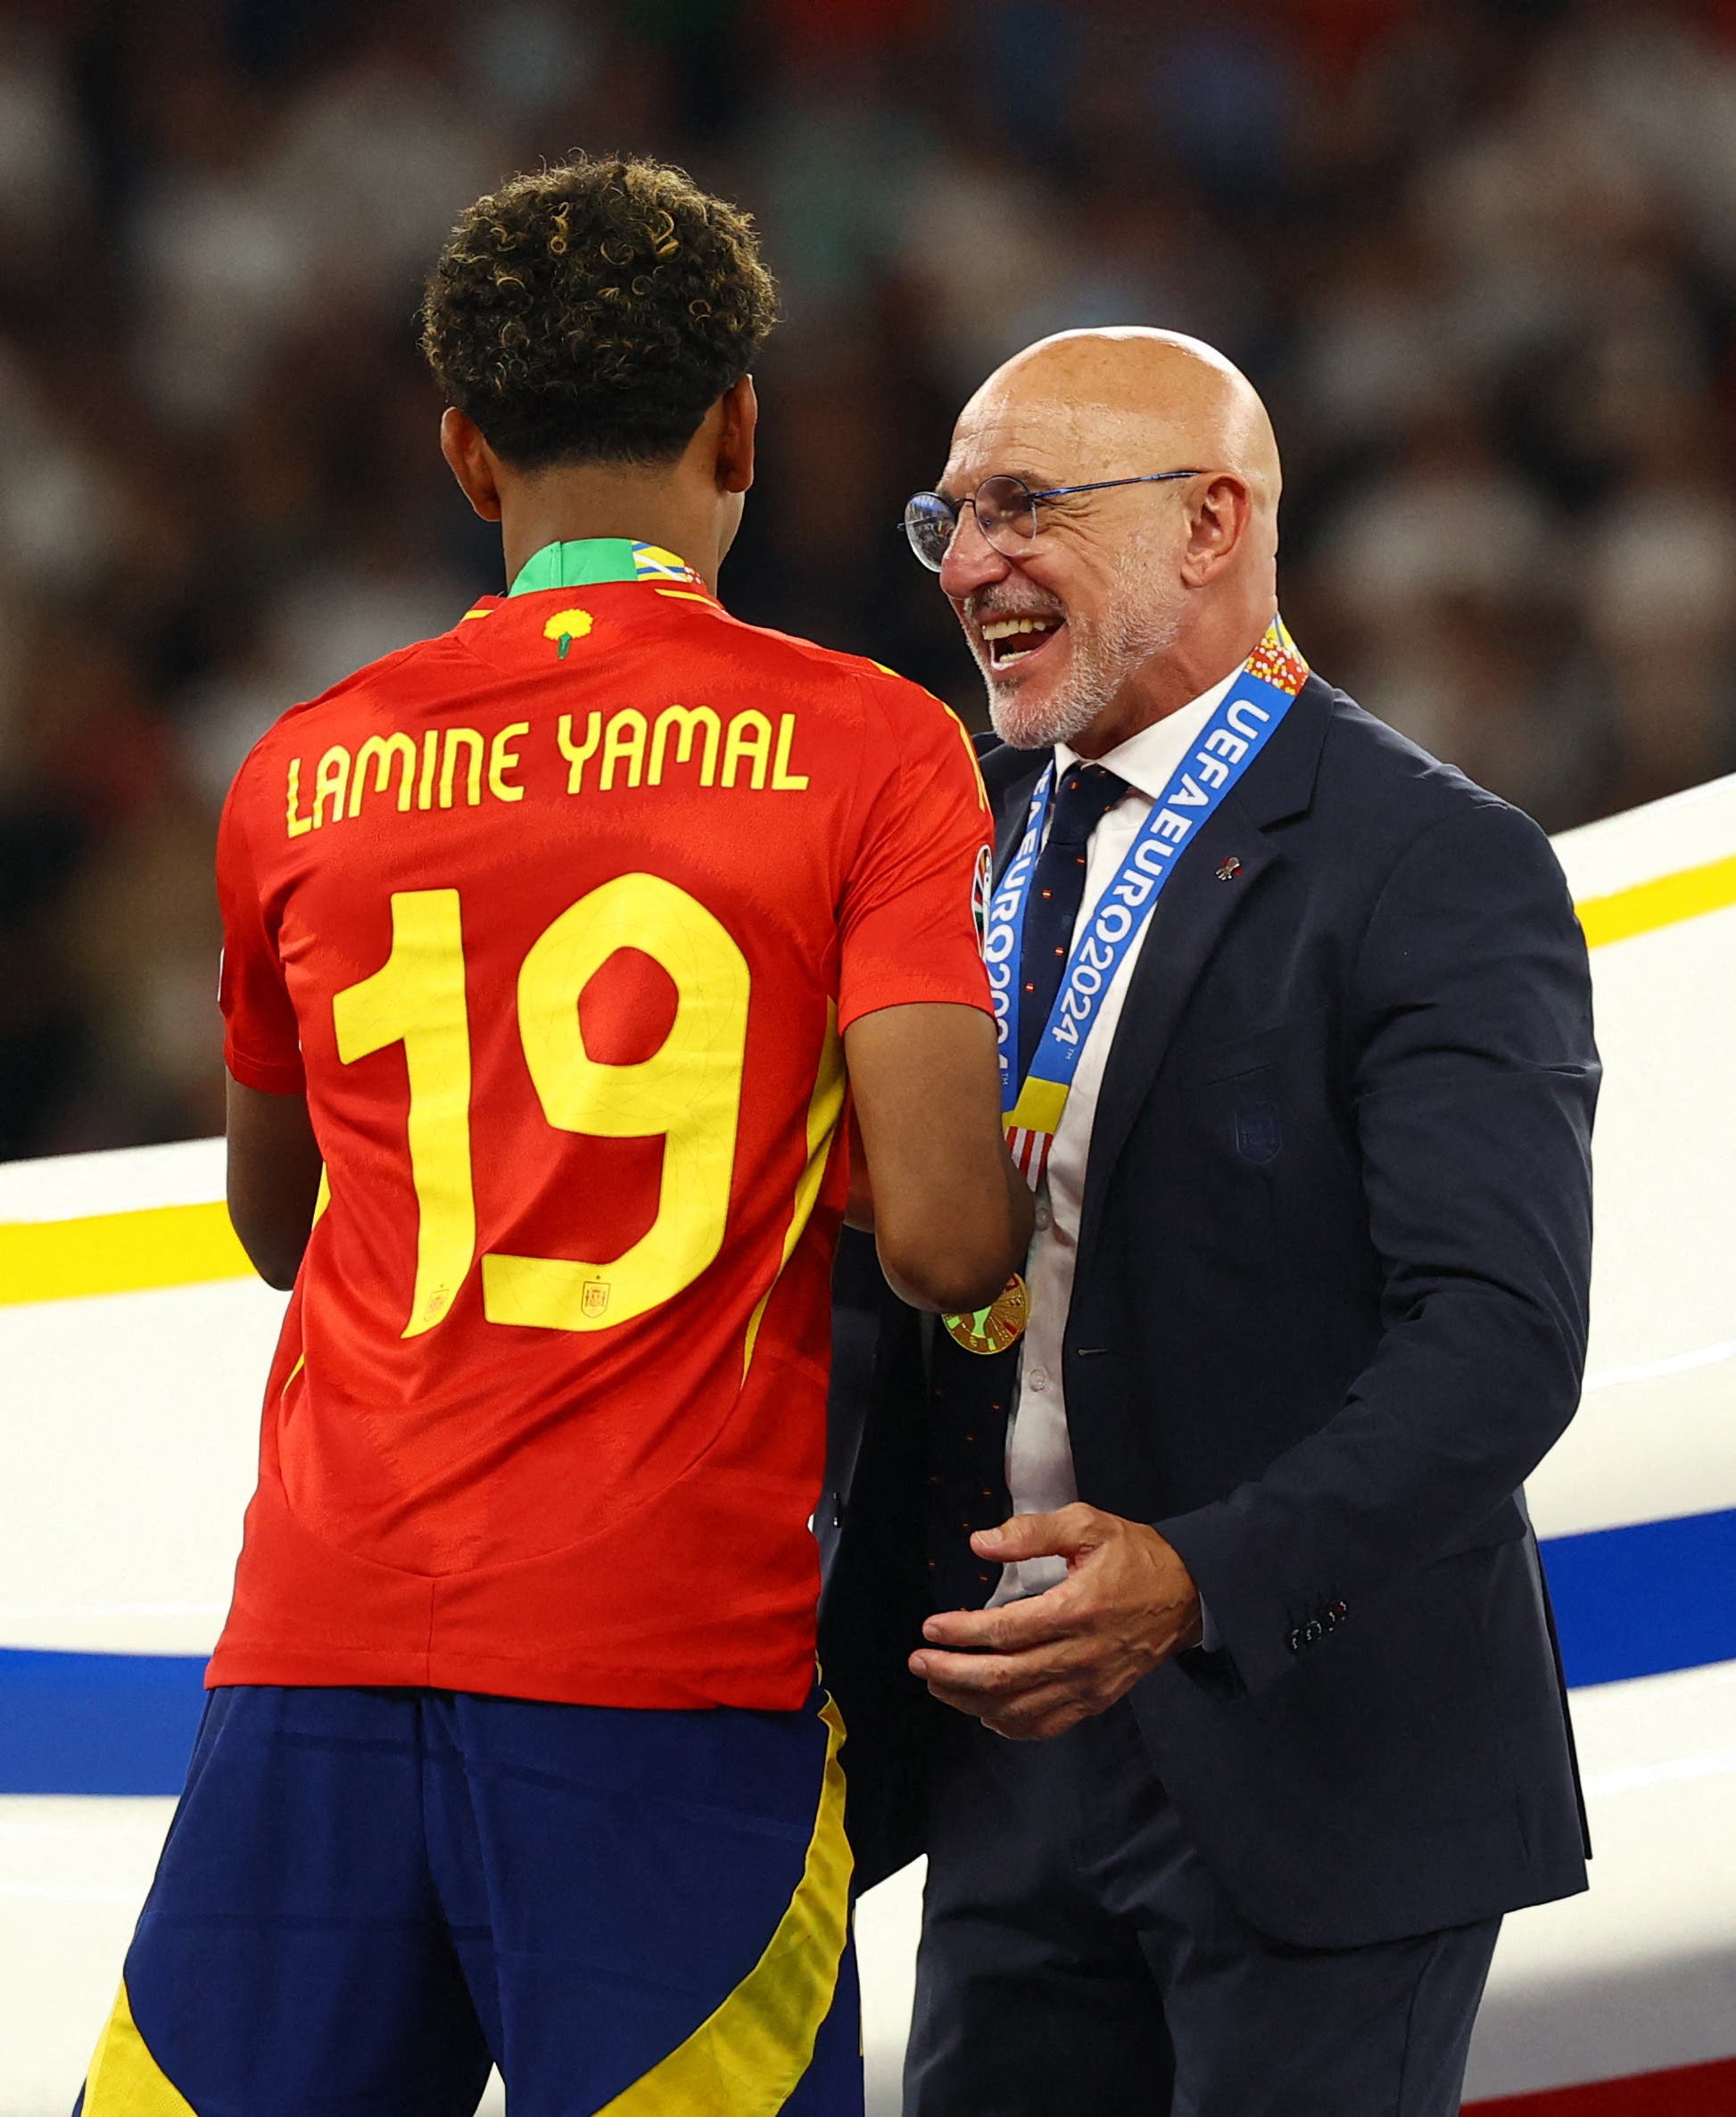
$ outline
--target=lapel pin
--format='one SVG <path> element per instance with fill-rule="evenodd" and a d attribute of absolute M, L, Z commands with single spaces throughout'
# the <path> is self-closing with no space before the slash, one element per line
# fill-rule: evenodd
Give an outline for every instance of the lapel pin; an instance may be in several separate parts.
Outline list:
<path fill-rule="evenodd" d="M 1231 881 L 1242 873 L 1242 864 L 1238 857 L 1231 854 L 1215 870 L 1217 879 L 1225 881 Z"/>

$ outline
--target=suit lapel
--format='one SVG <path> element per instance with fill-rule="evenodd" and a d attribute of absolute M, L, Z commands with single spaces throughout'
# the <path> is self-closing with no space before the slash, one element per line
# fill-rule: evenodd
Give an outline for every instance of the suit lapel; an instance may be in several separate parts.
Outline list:
<path fill-rule="evenodd" d="M 996 819 L 994 879 L 996 888 L 1023 835 L 1031 799 L 1038 777 L 1053 760 L 1053 750 L 1021 751 L 999 746 L 984 761 L 984 775 Z"/>
<path fill-rule="evenodd" d="M 1129 978 L 1128 990 L 1106 1064 L 1092 1128 L 1079 1242 L 1081 1254 L 1094 1236 L 1111 1172 L 1165 1055 L 1187 1000 L 1232 922 L 1279 852 L 1266 829 L 1307 809 L 1310 800 L 1333 696 L 1325 683 L 1310 676 L 1267 749 L 1220 805 L 1200 836 L 1183 851 L 1159 899 Z"/>
<path fill-rule="evenodd" d="M 1151 1083 L 1158 1071 L 1191 992 L 1261 872 L 1278 856 L 1269 837 L 1252 823 L 1237 790 L 1227 795 L 1202 835 L 1181 853 L 1153 914 L 1129 977 L 1128 991 L 1106 1063 L 1092 1127 L 1080 1236 L 1081 1253 L 1092 1236 L 1107 1181 Z M 1240 864 L 1229 879 L 1220 879 L 1217 870 L 1232 857 Z"/>
<path fill-rule="evenodd" d="M 1278 851 L 1267 829 L 1308 809 L 1335 696 L 1320 679 L 1310 675 L 1265 751 L 1221 804 L 1201 835 L 1179 855 L 1145 935 L 1106 1066 L 1093 1126 L 1080 1238 L 1081 1253 L 1094 1234 L 1109 1175 L 1164 1057 L 1187 999 L 1229 925 Z M 1021 836 L 1035 782 L 1053 752 L 1020 752 L 998 744 L 984 750 L 980 761 L 997 819 L 995 878 L 997 883 Z M 1239 865 L 1222 880 L 1218 869 L 1232 857 Z"/>

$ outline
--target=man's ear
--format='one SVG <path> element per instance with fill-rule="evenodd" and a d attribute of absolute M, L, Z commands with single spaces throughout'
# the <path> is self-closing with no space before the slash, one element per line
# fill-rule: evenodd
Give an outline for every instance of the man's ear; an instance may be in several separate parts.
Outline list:
<path fill-rule="evenodd" d="M 484 521 L 498 522 L 502 515 L 495 459 L 475 423 L 458 407 L 449 407 L 442 415 L 440 431 L 441 449 L 448 466 L 475 513 Z"/>
<path fill-rule="evenodd" d="M 721 418 L 715 456 L 715 477 L 720 492 L 733 494 L 746 493 L 753 483 L 757 413 L 756 395 L 751 376 L 744 374 L 720 400 Z"/>
<path fill-rule="evenodd" d="M 1188 524 L 1188 539 L 1182 564 L 1183 575 L 1191 586 L 1204 586 L 1220 574 L 1241 546 L 1252 519 L 1252 505 L 1248 487 L 1240 477 L 1222 472 L 1213 476 L 1192 504 Z"/>

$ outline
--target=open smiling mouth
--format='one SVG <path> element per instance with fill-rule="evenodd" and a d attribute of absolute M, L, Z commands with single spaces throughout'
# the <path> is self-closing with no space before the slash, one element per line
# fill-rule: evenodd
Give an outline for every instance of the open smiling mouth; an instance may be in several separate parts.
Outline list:
<path fill-rule="evenodd" d="M 1065 626 L 1065 619 L 1053 614 L 994 617 L 982 623 L 980 632 L 989 656 L 991 668 L 997 672 L 1008 670 L 1042 650 Z"/>

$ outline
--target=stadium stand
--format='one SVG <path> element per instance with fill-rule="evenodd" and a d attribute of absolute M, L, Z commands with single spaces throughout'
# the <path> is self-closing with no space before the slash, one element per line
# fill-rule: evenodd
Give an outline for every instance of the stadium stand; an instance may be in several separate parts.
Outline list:
<path fill-rule="evenodd" d="M 1287 454 L 1285 610 L 1313 665 L 1558 830 L 1736 767 L 1736 514 L 1730 478 L 1736 278 L 1736 5 L 1705 0 L 1223 0 L 1205 12 L 1142 0 L 601 0 L 337 5 L 337 0 L 14 0 L 0 27 L 0 1155 L 91 1150 L 214 1131 L 220 1073 L 204 1007 L 215 939 L 208 872 L 216 806 L 236 762 L 275 714 L 377 653 L 452 622 L 498 566 L 434 451 L 434 400 L 413 350 L 416 285 L 458 208 L 509 169 L 583 145 L 673 157 L 758 212 L 789 316 L 761 370 L 769 454 L 724 590 L 740 614 L 874 655 L 976 713 L 980 692 L 947 613 L 895 529 L 904 495 L 934 477 L 954 409 L 1004 352 L 1047 328 L 1115 318 L 1178 325 L 1227 348 L 1269 394 Z"/>

